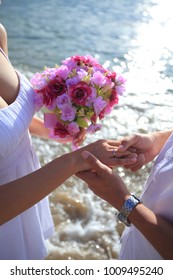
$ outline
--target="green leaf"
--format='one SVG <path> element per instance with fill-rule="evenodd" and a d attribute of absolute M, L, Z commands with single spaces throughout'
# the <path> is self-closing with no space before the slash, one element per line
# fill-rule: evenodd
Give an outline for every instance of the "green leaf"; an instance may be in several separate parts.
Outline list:
<path fill-rule="evenodd" d="M 112 92 L 112 87 L 111 89 L 109 85 L 106 86 L 99 91 L 99 95 L 101 95 L 105 101 L 107 99 L 110 97 Z"/>
<path fill-rule="evenodd" d="M 90 111 L 86 113 L 86 117 L 87 119 L 91 119 L 91 118 L 94 114 L 94 112 L 92 111 Z"/>
<path fill-rule="evenodd" d="M 82 118 L 81 119 L 80 117 L 76 119 L 76 121 L 80 128 L 81 126 L 83 128 L 84 127 L 88 127 L 88 123 Z"/>

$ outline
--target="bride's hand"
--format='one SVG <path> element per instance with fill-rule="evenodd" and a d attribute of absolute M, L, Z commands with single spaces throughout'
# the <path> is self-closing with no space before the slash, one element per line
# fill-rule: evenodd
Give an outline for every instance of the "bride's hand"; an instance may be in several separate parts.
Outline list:
<path fill-rule="evenodd" d="M 119 142 L 115 140 L 97 140 L 97 141 L 75 151 L 75 155 L 77 156 L 77 163 L 79 167 L 79 172 L 90 168 L 86 164 L 82 159 L 81 155 L 84 150 L 87 150 L 100 160 L 101 162 L 110 167 L 119 166 L 126 166 L 136 162 L 137 156 L 138 155 L 134 152 L 129 151 L 119 152 L 117 150 L 118 145 L 119 147 Z"/>
<path fill-rule="evenodd" d="M 80 128 L 80 131 L 74 139 L 73 141 L 75 146 L 78 147 L 82 144 L 86 137 L 86 128 Z"/>
<path fill-rule="evenodd" d="M 137 154 L 134 152 L 127 150 L 123 152 L 120 152 L 117 150 L 119 145 L 119 141 L 113 140 L 99 140 L 85 147 L 85 148 L 101 161 L 101 162 L 110 167 L 118 166 L 122 166 L 131 164 L 135 162 L 137 157 Z"/>

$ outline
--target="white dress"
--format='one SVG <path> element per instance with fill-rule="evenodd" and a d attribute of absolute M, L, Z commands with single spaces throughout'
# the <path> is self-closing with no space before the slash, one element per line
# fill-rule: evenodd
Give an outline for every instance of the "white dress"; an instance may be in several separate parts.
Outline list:
<path fill-rule="evenodd" d="M 19 73 L 18 74 L 20 81 L 20 87 L 18 95 L 15 101 L 10 105 L 0 110 L 0 186 L 6 183 L 21 177 L 34 171 L 40 167 L 38 159 L 33 148 L 30 136 L 28 130 L 29 123 L 30 123 L 35 112 L 33 97 L 33 90 L 29 82 L 26 77 Z M 54 227 L 49 205 L 48 199 L 47 197 L 21 214 L 0 226 L 0 259 L 22 260 L 37 259 L 44 259 L 47 254 L 47 250 L 45 244 L 45 239 L 50 237 L 52 235 Z M 3 54 L 2 48 L 0 50 Z"/>
<path fill-rule="evenodd" d="M 159 215 L 173 223 L 173 135 L 172 133 L 157 158 L 155 163 L 152 169 L 149 177 L 144 188 L 143 193 L 141 197 L 142 202 L 156 214 Z M 126 229 L 122 237 L 122 247 L 119 258 L 129 260 L 157 260 L 162 258 L 159 254 L 154 248 L 138 230 L 132 225 L 131 227 Z"/>

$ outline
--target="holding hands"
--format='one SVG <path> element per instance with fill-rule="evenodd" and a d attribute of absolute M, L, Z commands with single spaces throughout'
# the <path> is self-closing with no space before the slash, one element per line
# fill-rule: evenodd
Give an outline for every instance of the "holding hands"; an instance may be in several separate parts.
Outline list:
<path fill-rule="evenodd" d="M 115 172 L 110 168 L 105 165 L 92 154 L 87 151 L 83 151 L 82 156 L 84 160 L 89 166 L 91 170 L 92 171 L 86 171 L 80 172 L 76 175 L 87 183 L 89 188 L 98 196 L 108 202 L 117 209 L 120 210 L 125 200 L 130 196 L 130 192 L 127 189 L 123 181 L 117 173 Z"/>
<path fill-rule="evenodd" d="M 125 169 L 129 169 L 132 171 L 136 171 L 140 169 L 144 165 L 148 163 L 154 159 L 159 153 L 168 138 L 172 132 L 172 130 L 168 130 L 170 131 L 159 132 L 155 132 L 148 134 L 141 134 L 137 133 L 126 137 L 121 140 L 121 143 L 117 149 L 118 152 L 124 152 L 129 150 L 133 148 L 133 149 L 137 155 L 136 161 L 130 165 L 124 165 Z"/>
<path fill-rule="evenodd" d="M 138 237 L 138 230 L 152 246 L 151 251 L 153 255 L 152 259 L 158 258 L 159 259 L 172 259 L 173 257 L 171 244 L 173 244 L 172 235 L 173 237 L 173 231 L 172 216 L 165 217 L 164 211 L 159 214 L 150 207 L 149 208 L 138 200 L 135 196 L 131 195 L 123 181 L 118 174 L 109 167 L 110 165 L 106 164 L 106 160 L 98 159 L 96 153 L 92 154 L 86 147 L 82 154 L 83 161 L 88 165 L 89 169 L 78 173 L 77 176 L 87 183 L 89 188 L 98 196 L 106 201 L 119 211 L 118 218 L 128 226 L 132 223 L 134 227 L 130 232 L 129 239 L 125 240 L 122 251 L 128 259 L 132 256 L 131 251 L 127 251 L 127 256 L 125 252 L 131 247 L 125 247 L 125 245 L 136 240 L 135 237 Z M 153 160 L 159 153 L 169 137 L 172 131 L 167 131 L 163 132 L 157 132 L 146 135 L 147 134 L 137 134 L 126 137 L 117 143 L 116 152 L 112 160 L 117 160 L 116 164 L 122 160 L 122 166 L 124 161 L 124 167 L 136 171 L 145 164 Z M 136 258 L 142 258 L 149 253 L 145 252 L 140 255 L 141 246 L 142 242 L 135 250 Z M 129 162 L 131 159 L 133 154 L 133 163 L 127 165 L 125 162 L 128 157 Z M 112 166 L 116 166 L 115 162 L 112 161 Z M 166 200 L 164 197 L 163 202 L 166 206 Z M 171 199 L 170 185 L 168 184 Z M 129 154 L 125 156 L 125 152 L 129 152 Z M 170 198 L 168 202 L 172 203 Z M 156 254 L 153 250 L 153 247 L 156 251 Z M 156 197 L 160 197 L 158 193 Z M 130 239 L 130 235 L 134 238 Z"/>
<path fill-rule="evenodd" d="M 166 131 L 164 132 L 156 132 L 149 134 L 135 134 L 125 137 L 119 141 L 111 140 L 100 140 L 87 146 L 82 149 L 82 155 L 84 162 L 89 168 L 87 171 L 80 172 L 76 175 L 87 183 L 90 189 L 97 195 L 108 202 L 112 205 L 119 210 L 123 203 L 128 197 L 130 194 L 125 185 L 123 181 L 118 174 L 109 167 L 116 166 L 123 166 L 127 169 L 129 169 L 132 171 L 136 171 L 140 169 L 143 165 L 153 160 L 158 154 L 166 141 L 172 132 L 173 131 Z"/>

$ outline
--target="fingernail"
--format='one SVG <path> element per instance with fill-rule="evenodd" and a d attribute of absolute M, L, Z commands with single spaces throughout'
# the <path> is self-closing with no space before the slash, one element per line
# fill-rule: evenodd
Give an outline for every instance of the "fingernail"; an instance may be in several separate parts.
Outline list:
<path fill-rule="evenodd" d="M 87 159 L 89 156 L 89 152 L 87 151 L 83 151 L 82 154 L 83 159 Z"/>
<path fill-rule="evenodd" d="M 117 150 L 119 151 L 123 151 L 124 150 L 124 146 L 122 145 L 120 145 Z"/>
<path fill-rule="evenodd" d="M 130 161 L 132 162 L 136 162 L 137 160 L 137 158 L 135 157 L 133 158 L 131 158 Z"/>

